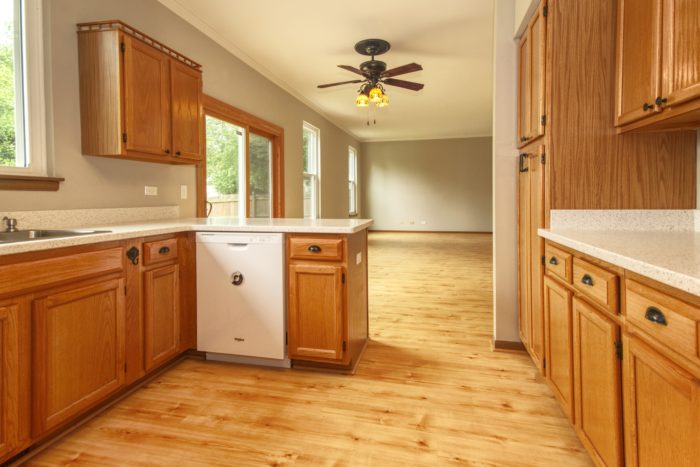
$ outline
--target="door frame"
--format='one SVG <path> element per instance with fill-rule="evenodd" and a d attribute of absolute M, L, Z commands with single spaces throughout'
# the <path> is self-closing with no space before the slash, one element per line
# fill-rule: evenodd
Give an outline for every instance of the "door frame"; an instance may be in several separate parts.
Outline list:
<path fill-rule="evenodd" d="M 272 218 L 279 218 L 284 217 L 284 129 L 276 125 L 210 96 L 203 94 L 203 100 L 204 118 L 202 119 L 201 130 L 204 156 L 202 160 L 196 167 L 196 191 L 197 195 L 196 208 L 197 217 L 206 217 L 206 116 L 208 115 L 227 122 L 245 129 L 246 147 L 246 157 L 248 157 L 249 136 L 251 132 L 270 139 L 272 143 Z M 248 173 L 246 173 L 246 215 L 250 216 L 248 198 L 250 178 Z M 249 164 L 246 164 L 246 172 L 249 172 Z"/>

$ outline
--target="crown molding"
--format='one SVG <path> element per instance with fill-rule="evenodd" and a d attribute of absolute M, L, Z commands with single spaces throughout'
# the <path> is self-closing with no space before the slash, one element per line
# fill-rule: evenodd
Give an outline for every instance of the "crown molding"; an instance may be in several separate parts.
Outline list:
<path fill-rule="evenodd" d="M 470 135 L 462 134 L 460 135 L 440 136 L 436 137 L 434 136 L 417 138 L 413 137 L 403 138 L 372 139 L 361 140 L 362 143 L 372 143 L 395 142 L 425 141 L 434 140 L 443 140 L 462 139 L 485 138 L 493 138 L 492 134 L 478 135 Z"/>

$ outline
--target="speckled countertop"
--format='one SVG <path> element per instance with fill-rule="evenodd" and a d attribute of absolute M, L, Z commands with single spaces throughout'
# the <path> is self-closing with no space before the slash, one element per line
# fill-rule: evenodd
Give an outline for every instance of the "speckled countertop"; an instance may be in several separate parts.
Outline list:
<path fill-rule="evenodd" d="M 111 232 L 73 237 L 29 241 L 13 243 L 0 243 L 0 255 L 4 255 L 109 241 L 187 231 L 259 232 L 310 233 L 322 233 L 351 234 L 368 228 L 372 223 L 372 219 L 302 219 L 290 218 L 268 219 L 239 219 L 224 217 L 217 218 L 203 218 L 173 219 L 150 222 L 138 222 L 112 225 L 80 226 L 80 230 L 107 230 Z"/>
<path fill-rule="evenodd" d="M 638 231 L 539 229 L 540 236 L 575 250 L 687 292 L 700 296 L 700 231 Z"/>

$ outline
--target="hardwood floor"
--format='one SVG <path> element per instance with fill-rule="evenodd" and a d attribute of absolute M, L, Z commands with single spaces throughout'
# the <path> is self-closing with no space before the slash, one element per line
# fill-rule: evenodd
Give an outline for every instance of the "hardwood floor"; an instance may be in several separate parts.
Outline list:
<path fill-rule="evenodd" d="M 486 234 L 440 234 L 372 233 L 369 246 L 370 302 L 370 345 L 354 376 L 239 366 L 188 359 L 30 460 L 29 465 L 348 465 L 533 465 L 593 465 L 548 388 L 526 354 L 490 351 L 492 322 L 491 295 L 491 236 Z"/>

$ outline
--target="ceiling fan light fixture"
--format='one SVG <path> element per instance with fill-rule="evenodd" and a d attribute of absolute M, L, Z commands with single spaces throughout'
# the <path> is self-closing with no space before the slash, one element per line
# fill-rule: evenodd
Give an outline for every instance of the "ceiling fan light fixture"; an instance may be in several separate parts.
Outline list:
<path fill-rule="evenodd" d="M 369 91 L 369 98 L 370 102 L 377 104 L 381 102 L 383 96 L 383 92 L 382 91 L 379 87 L 375 86 Z"/>
<path fill-rule="evenodd" d="M 369 105 L 370 99 L 366 94 L 362 93 L 359 93 L 357 97 L 355 103 L 357 107 L 366 107 Z"/>
<path fill-rule="evenodd" d="M 383 94 L 381 100 L 377 104 L 376 103 L 377 107 L 381 108 L 385 107 L 389 105 L 389 99 L 387 95 L 385 94 Z"/>

